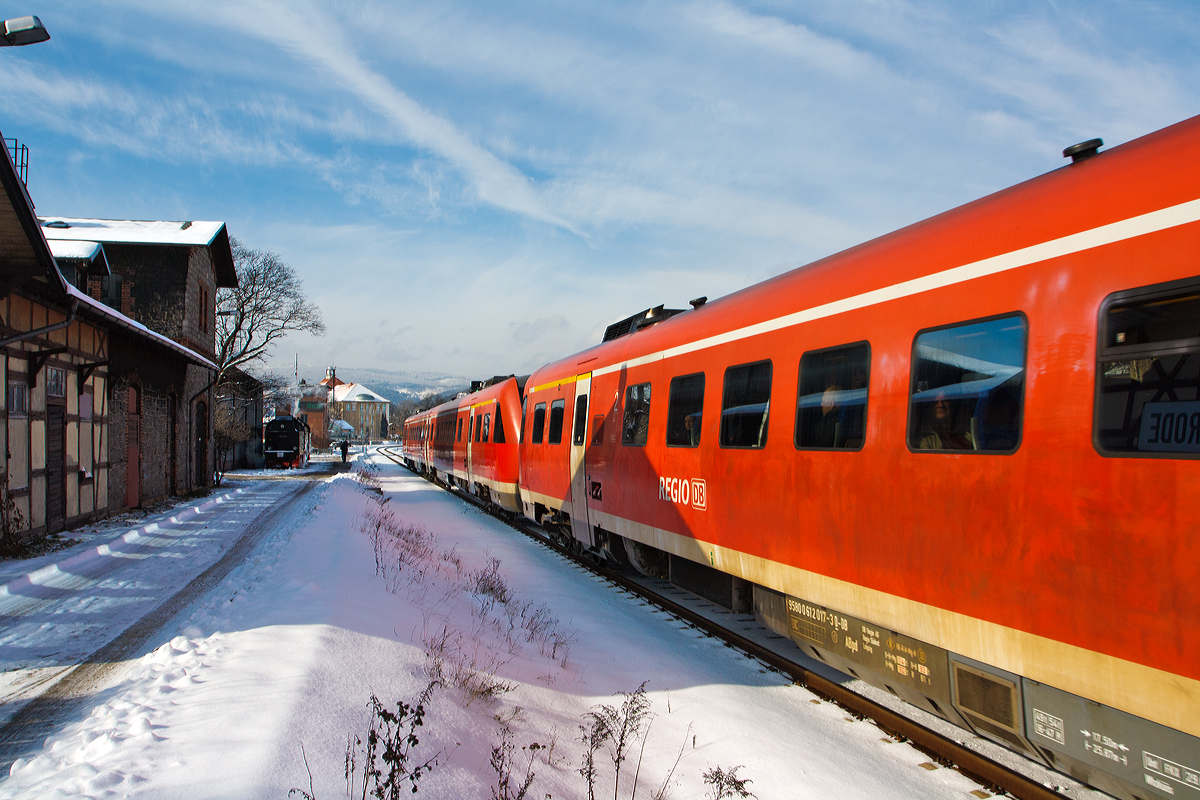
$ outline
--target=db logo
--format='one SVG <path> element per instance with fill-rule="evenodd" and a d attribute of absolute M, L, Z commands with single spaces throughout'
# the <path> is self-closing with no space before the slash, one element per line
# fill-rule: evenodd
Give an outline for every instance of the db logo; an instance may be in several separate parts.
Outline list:
<path fill-rule="evenodd" d="M 685 506 L 689 505 L 696 510 L 706 510 L 707 504 L 705 480 L 699 479 L 674 478 L 660 477 L 660 488 L 659 499 L 668 501 Z"/>

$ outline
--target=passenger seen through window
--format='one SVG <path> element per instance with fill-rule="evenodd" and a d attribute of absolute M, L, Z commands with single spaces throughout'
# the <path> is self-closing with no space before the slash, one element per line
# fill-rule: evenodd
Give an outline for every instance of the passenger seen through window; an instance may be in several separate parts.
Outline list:
<path fill-rule="evenodd" d="M 648 437 L 651 390 L 651 384 L 647 382 L 630 386 L 626 389 L 622 433 L 622 443 L 626 445 L 636 445 L 641 446 L 646 444 Z"/>
<path fill-rule="evenodd" d="M 1025 374 L 1026 322 L 1022 316 L 1010 316 L 918 333 L 914 344 L 908 439 L 909 447 L 915 450 L 1012 452 L 1017 448 L 1021 439 Z"/>
<path fill-rule="evenodd" d="M 799 389 L 796 414 L 795 445 L 799 448 L 825 449 L 829 448 L 858 449 L 863 446 L 865 433 L 870 362 L 870 350 L 867 343 L 806 353 L 801 358 L 799 370 Z"/>
<path fill-rule="evenodd" d="M 703 372 L 691 375 L 679 376 L 672 379 L 669 388 L 666 442 L 668 446 L 696 447 L 700 444 L 705 377 Z"/>

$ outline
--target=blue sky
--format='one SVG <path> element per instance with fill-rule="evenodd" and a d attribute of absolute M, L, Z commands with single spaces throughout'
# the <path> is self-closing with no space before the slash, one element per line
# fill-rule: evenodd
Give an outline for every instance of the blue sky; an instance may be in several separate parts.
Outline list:
<path fill-rule="evenodd" d="M 53 3 L 40 5 L 2 3 L 5 18 L 37 13 L 54 37 L 46 44 L 0 51 L 0 129 L 31 147 L 29 188 L 41 216 L 222 220 L 247 245 L 275 250 L 294 266 L 327 320 L 326 338 L 292 337 L 276 349 L 272 367 L 288 374 L 298 353 L 302 374 L 317 378 L 330 363 L 349 375 L 356 367 L 480 376 L 523 371 L 598 341 L 605 324 L 659 303 L 678 308 L 701 294 L 711 299 L 1063 165 L 1063 147 L 1098 135 L 1112 146 L 1200 113 L 1200 5 L 1193 2 L 866 2 L 455 3 L 259 1 Z"/>

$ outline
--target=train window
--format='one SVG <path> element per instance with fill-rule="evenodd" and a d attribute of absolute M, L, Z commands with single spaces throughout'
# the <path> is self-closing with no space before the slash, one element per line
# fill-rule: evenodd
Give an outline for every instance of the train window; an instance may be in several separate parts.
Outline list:
<path fill-rule="evenodd" d="M 1097 449 L 1108 454 L 1177 457 L 1200 453 L 1200 277 L 1112 294 L 1101 307 L 1094 430 Z"/>
<path fill-rule="evenodd" d="M 585 443 L 587 417 L 587 395 L 579 395 L 576 399 L 572 442 L 574 446 L 579 446 Z"/>
<path fill-rule="evenodd" d="M 535 444 L 542 443 L 546 412 L 546 403 L 540 403 L 535 405 L 535 411 L 532 425 L 531 438 L 531 442 Z"/>
<path fill-rule="evenodd" d="M 864 442 L 866 423 L 870 360 L 870 349 L 867 343 L 804 353 L 800 359 L 795 433 L 794 438 L 796 448 L 813 449 L 861 449 Z"/>
<path fill-rule="evenodd" d="M 505 443 L 505 436 L 502 415 L 497 407 L 495 414 L 494 435 L 494 443 L 501 444 Z"/>
<path fill-rule="evenodd" d="M 478 443 L 481 439 L 482 428 L 484 419 L 483 420 L 483 415 L 476 414 L 474 418 L 474 441 Z"/>
<path fill-rule="evenodd" d="M 458 421 L 457 432 L 457 441 L 462 442 L 463 424 L 463 420 L 461 417 Z"/>
<path fill-rule="evenodd" d="M 622 444 L 627 445 L 634 445 L 641 446 L 646 444 L 648 437 L 651 391 L 651 384 L 648 382 L 627 387 L 625 395 L 624 413 L 622 433 Z"/>
<path fill-rule="evenodd" d="M 565 399 L 553 400 L 551 405 L 550 420 L 548 440 L 549 444 L 559 444 L 562 440 L 562 433 L 565 410 Z"/>
<path fill-rule="evenodd" d="M 766 445 L 772 377 L 772 362 L 768 360 L 731 367 L 725 371 L 719 437 L 720 446 L 724 448 L 762 448 Z"/>
<path fill-rule="evenodd" d="M 484 415 L 483 424 L 483 432 L 482 439 L 485 443 L 490 441 L 491 425 L 491 414 L 489 413 Z"/>
<path fill-rule="evenodd" d="M 696 447 L 700 444 L 705 377 L 703 373 L 673 377 L 669 386 L 666 444 L 670 446 Z"/>
<path fill-rule="evenodd" d="M 1020 443 L 1022 430 L 1027 324 L 1023 316 L 1013 315 L 921 332 L 914 340 L 908 434 L 908 445 L 912 450 L 941 451 L 1015 452 Z"/>
<path fill-rule="evenodd" d="M 519 443 L 522 444 L 524 443 L 527 418 L 527 397 L 522 397 L 521 410 L 521 425 L 519 433 Z"/>

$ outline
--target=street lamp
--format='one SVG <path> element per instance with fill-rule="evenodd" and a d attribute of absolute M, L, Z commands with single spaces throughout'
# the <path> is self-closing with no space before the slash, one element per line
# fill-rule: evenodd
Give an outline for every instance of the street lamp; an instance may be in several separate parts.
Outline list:
<path fill-rule="evenodd" d="M 9 46 L 21 46 L 43 42 L 50 39 L 50 35 L 40 20 L 36 15 L 5 20 L 3 34 L 0 38 L 0 47 Z"/>

